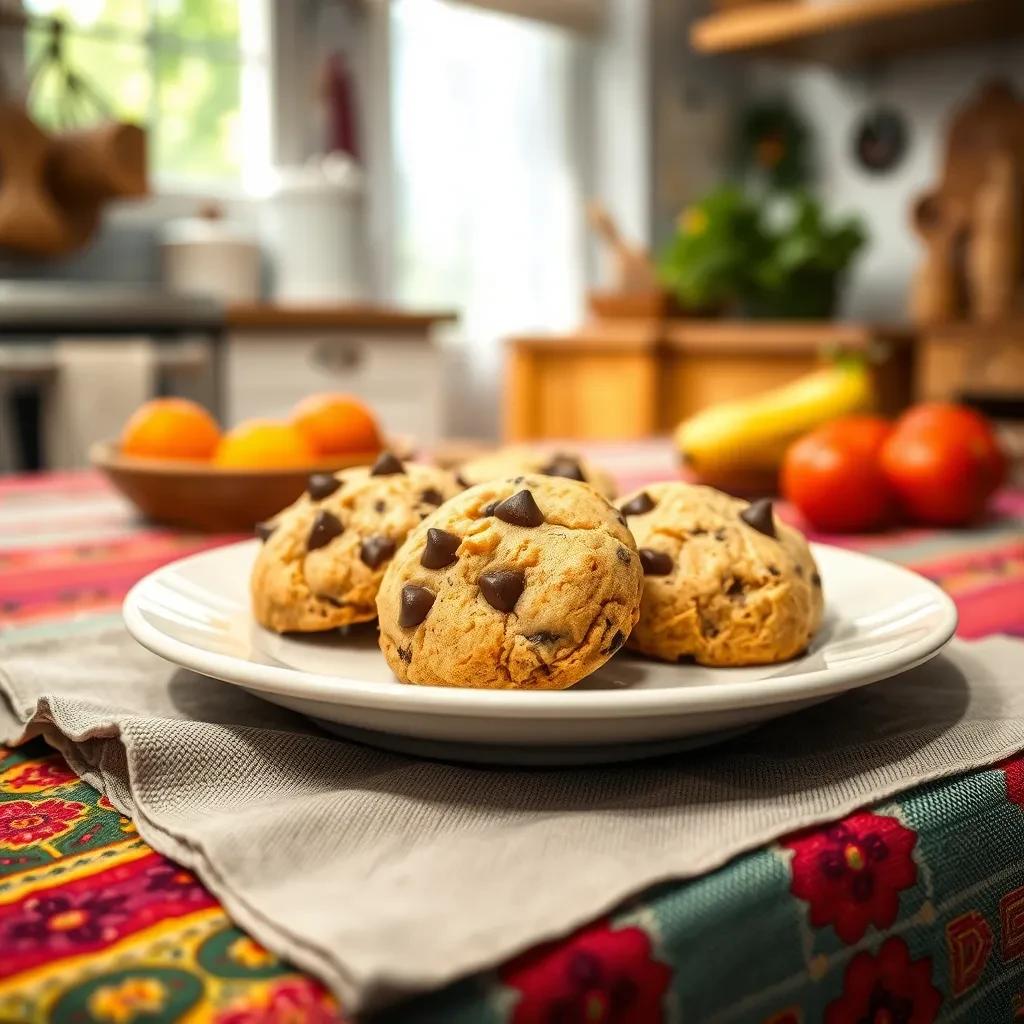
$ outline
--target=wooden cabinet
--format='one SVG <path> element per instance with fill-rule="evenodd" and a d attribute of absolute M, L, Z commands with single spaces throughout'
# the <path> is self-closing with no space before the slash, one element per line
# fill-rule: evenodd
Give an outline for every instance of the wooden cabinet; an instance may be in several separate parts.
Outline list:
<path fill-rule="evenodd" d="M 259 307 L 242 307 L 229 313 L 229 329 L 224 368 L 227 419 L 231 424 L 250 417 L 284 417 L 299 399 L 317 391 L 349 392 L 369 403 L 388 432 L 434 441 L 442 434 L 443 390 L 435 332 L 438 324 L 450 318 L 445 315 L 402 314 L 363 307 L 333 310 L 291 310 L 281 307 L 265 307 L 265 315 L 258 315 Z"/>
<path fill-rule="evenodd" d="M 658 326 L 642 320 L 586 330 L 574 335 L 516 337 L 507 342 L 504 387 L 504 436 L 509 440 L 553 438 L 629 439 L 652 435 L 658 431 Z"/>
<path fill-rule="evenodd" d="M 924 329 L 920 342 L 918 358 L 919 398 L 931 400 L 955 400 L 965 397 L 977 400 L 1020 405 L 1024 397 L 1024 318 L 995 324 L 977 324 L 961 323 Z"/>
<path fill-rule="evenodd" d="M 714 403 L 749 396 L 790 381 L 814 369 L 823 359 L 841 352 L 863 353 L 872 361 L 880 410 L 893 414 L 913 400 L 914 336 L 910 331 L 856 324 L 678 320 L 647 320 L 598 322 L 573 335 L 511 338 L 507 344 L 504 423 L 506 440 L 557 438 L 627 439 L 668 432 L 681 420 Z"/>

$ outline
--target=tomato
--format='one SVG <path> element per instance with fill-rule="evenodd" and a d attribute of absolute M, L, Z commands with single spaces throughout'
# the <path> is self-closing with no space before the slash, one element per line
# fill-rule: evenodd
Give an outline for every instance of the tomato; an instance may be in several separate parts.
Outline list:
<path fill-rule="evenodd" d="M 790 446 L 783 461 L 781 480 L 783 495 L 798 508 L 815 528 L 832 532 L 853 532 L 877 529 L 890 520 L 893 504 L 891 490 L 879 464 L 878 456 L 892 428 L 885 419 L 860 415 L 840 418 L 819 427 Z"/>
<path fill-rule="evenodd" d="M 992 494 L 1006 478 L 1007 462 L 989 422 L 981 415 L 967 407 L 944 403 L 926 403 L 908 411 L 896 424 L 881 453 L 882 468 L 907 517 L 922 524 L 944 526 L 962 525 L 980 518 Z"/>

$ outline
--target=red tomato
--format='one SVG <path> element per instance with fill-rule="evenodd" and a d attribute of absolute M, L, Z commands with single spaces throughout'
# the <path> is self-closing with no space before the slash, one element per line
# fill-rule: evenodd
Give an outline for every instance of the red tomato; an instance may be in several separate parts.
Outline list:
<path fill-rule="evenodd" d="M 892 428 L 885 419 L 869 416 L 849 416 L 832 421 L 814 430 L 790 446 L 783 461 L 781 480 L 783 493 L 817 529 L 833 532 L 855 532 L 875 529 L 885 524 L 890 517 L 893 502 L 891 491 L 879 465 L 878 455 Z"/>
<path fill-rule="evenodd" d="M 908 411 L 897 423 L 881 454 L 882 467 L 907 517 L 922 524 L 946 526 L 964 525 L 981 516 L 992 494 L 1004 480 L 1007 468 L 1006 459 L 988 421 L 974 410 L 953 404 L 926 403 Z"/>

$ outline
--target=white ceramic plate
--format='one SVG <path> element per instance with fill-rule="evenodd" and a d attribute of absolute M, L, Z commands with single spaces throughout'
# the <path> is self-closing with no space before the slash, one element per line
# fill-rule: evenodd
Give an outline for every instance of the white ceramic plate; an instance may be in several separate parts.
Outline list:
<path fill-rule="evenodd" d="M 739 669 L 717 669 L 660 663 L 623 652 L 574 688 L 563 691 L 492 691 L 403 685 L 394 678 L 377 648 L 375 627 L 360 627 L 351 632 L 281 637 L 256 626 L 248 611 L 248 578 L 258 542 L 249 541 L 196 554 L 158 569 L 138 583 L 124 599 L 124 616 L 129 631 L 144 646 L 174 663 L 239 686 L 266 699 L 312 717 L 343 735 L 405 752 L 465 760 L 533 764 L 619 760 L 713 742 L 757 724 L 906 670 L 934 656 L 954 634 L 958 615 L 950 598 L 930 581 L 892 563 L 824 545 L 813 545 L 826 595 L 826 620 L 805 656 L 781 665 Z"/>

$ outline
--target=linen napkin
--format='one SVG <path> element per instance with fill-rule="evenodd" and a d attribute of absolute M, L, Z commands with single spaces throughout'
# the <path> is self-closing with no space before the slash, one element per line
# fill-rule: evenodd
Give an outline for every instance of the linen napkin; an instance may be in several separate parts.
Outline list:
<path fill-rule="evenodd" d="M 306 720 L 223 684 L 174 667 L 142 649 L 119 627 L 39 645 L 11 645 L 0 658 L 0 739 L 14 741 L 40 734 L 64 753 L 71 766 L 133 820 L 150 845 L 194 869 L 236 920 L 269 948 L 322 978 L 350 1011 L 379 1007 L 497 963 L 542 940 L 559 936 L 657 882 L 695 876 L 797 828 L 831 819 L 920 783 L 997 761 L 1024 747 L 1024 643 L 1004 638 L 951 645 L 941 657 L 904 675 L 790 716 L 721 746 L 645 762 L 594 768 L 512 770 L 447 764 L 401 756 L 330 738 Z"/>

